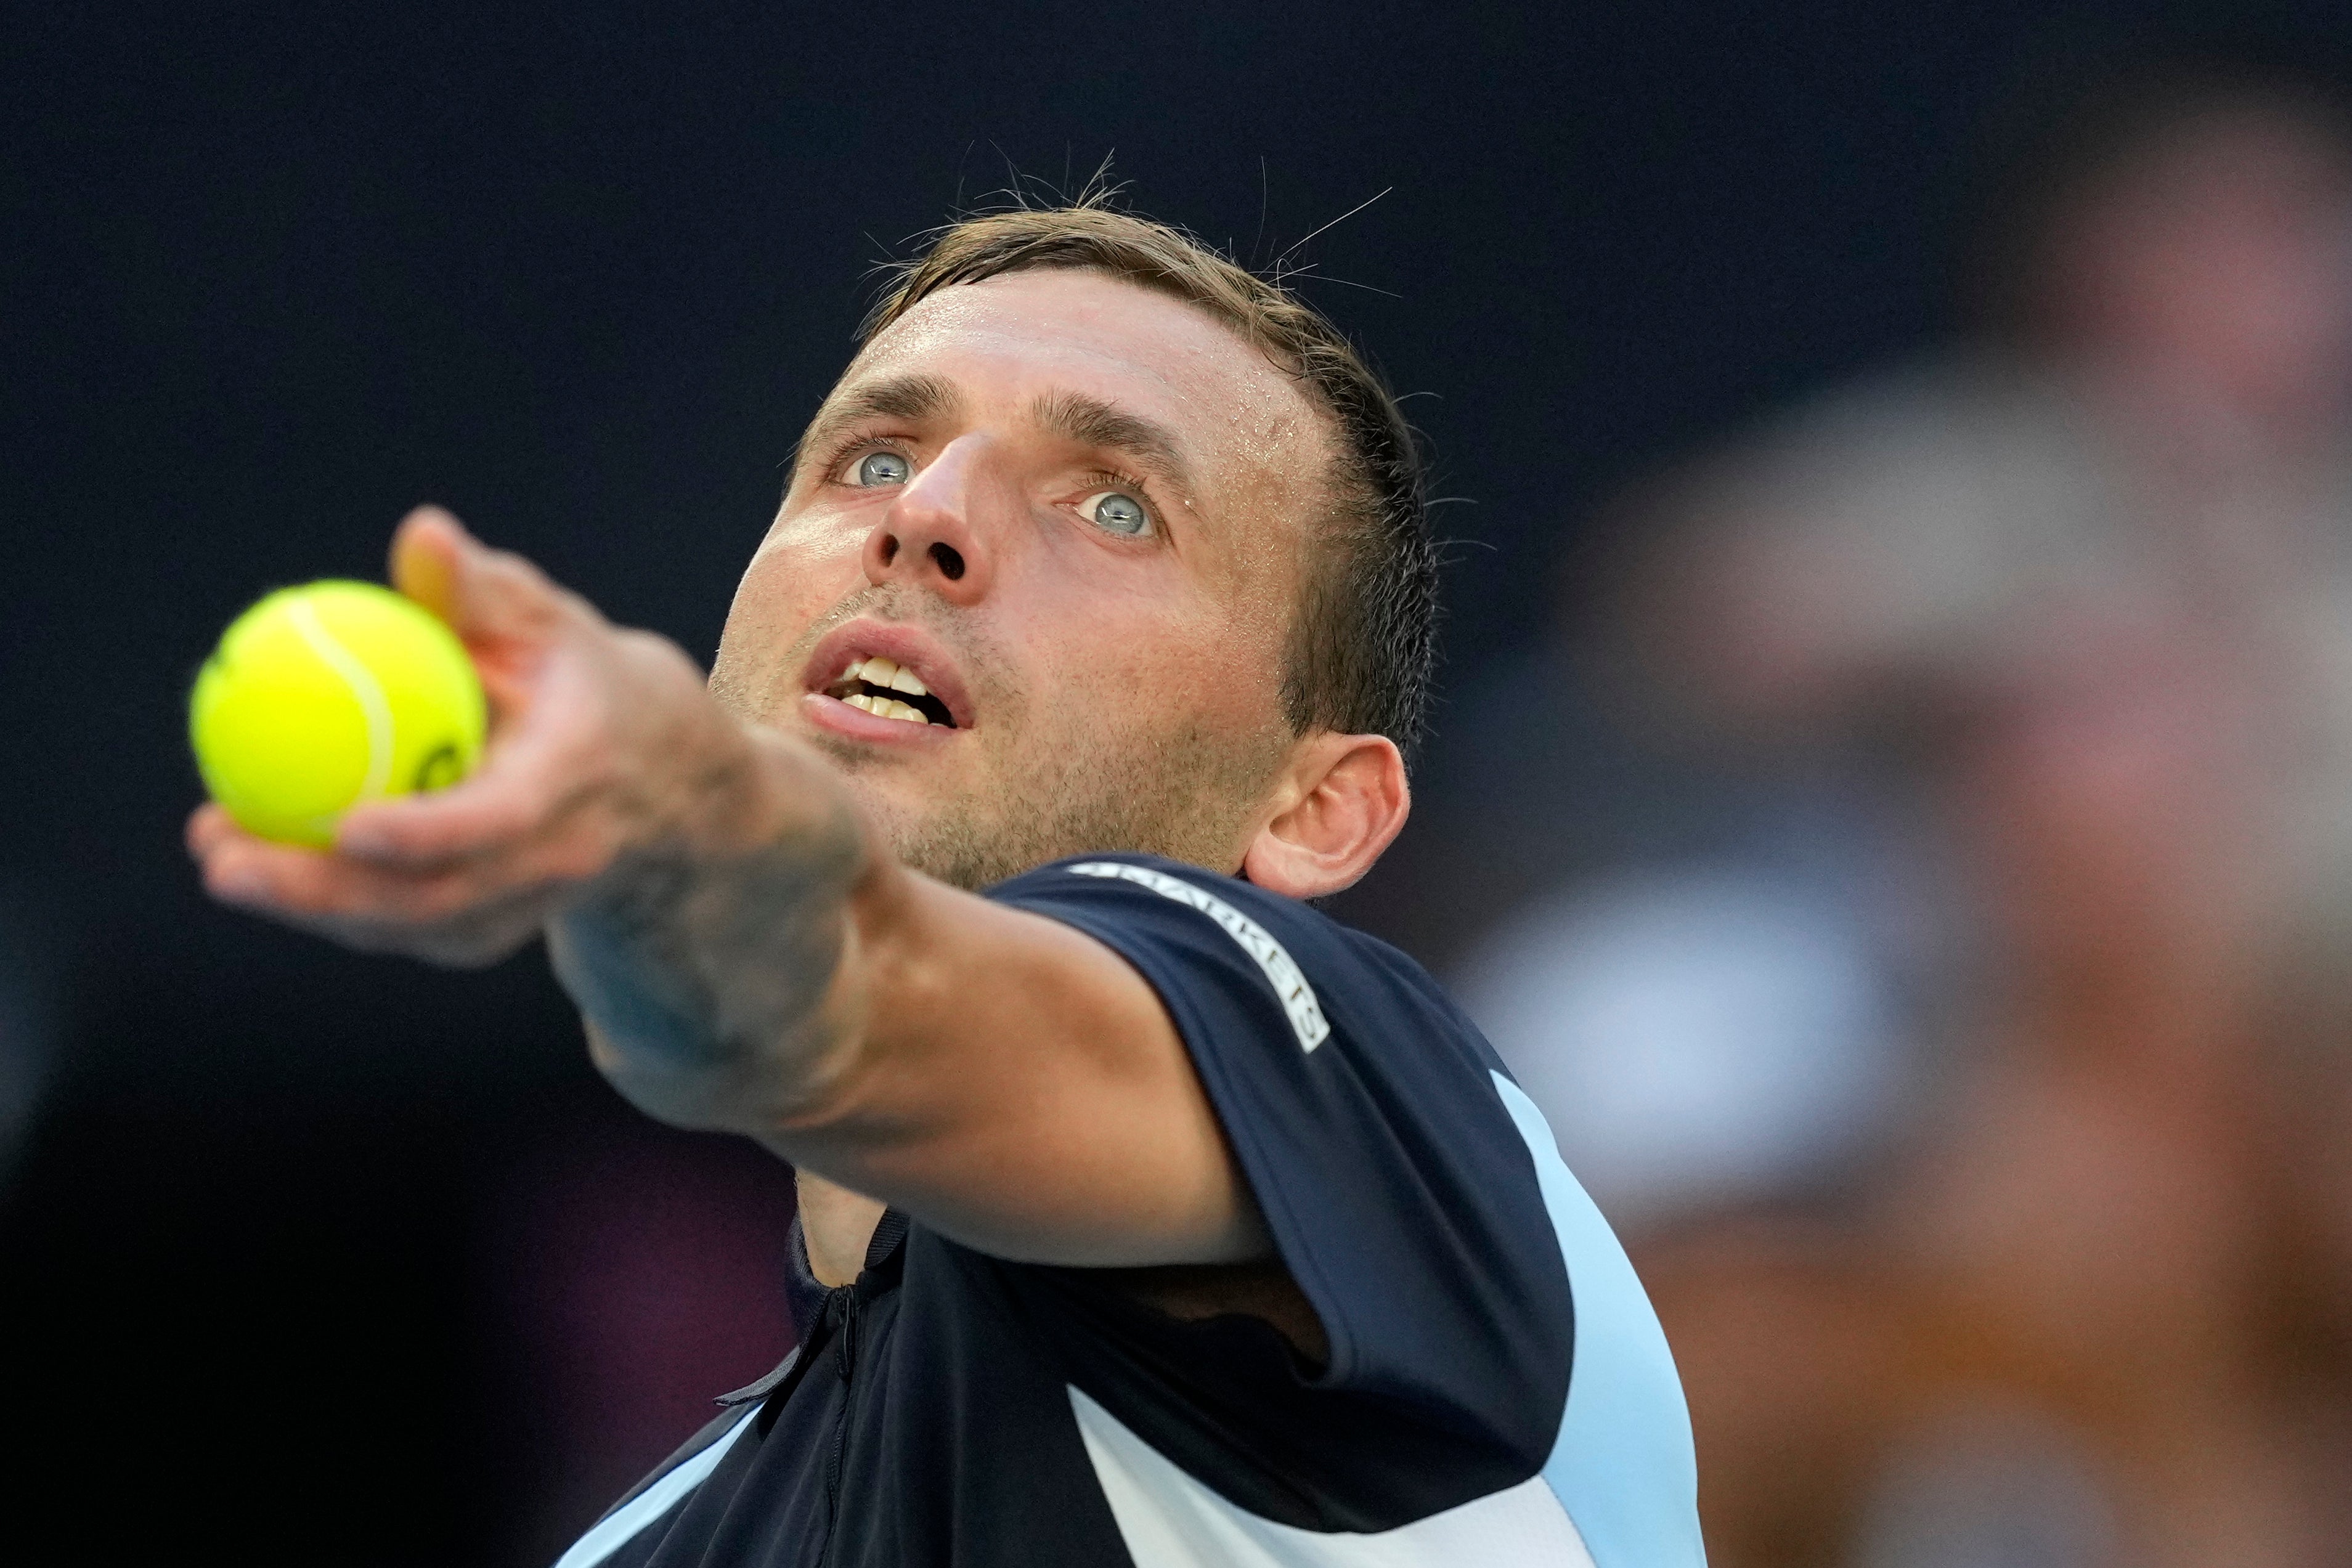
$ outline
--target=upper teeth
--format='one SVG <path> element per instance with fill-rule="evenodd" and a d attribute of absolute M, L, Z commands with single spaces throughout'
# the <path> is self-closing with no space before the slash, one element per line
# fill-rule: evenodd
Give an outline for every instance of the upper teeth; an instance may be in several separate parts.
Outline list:
<path fill-rule="evenodd" d="M 928 688 L 914 672 L 884 656 L 877 655 L 853 661 L 844 673 L 842 681 L 862 681 L 867 685 L 918 696 L 928 695 Z M 908 703 L 860 691 L 841 699 L 875 716 L 927 725 L 930 722 L 926 713 Z"/>
<path fill-rule="evenodd" d="M 928 687 L 911 669 L 903 667 L 889 658 L 877 655 L 852 662 L 845 672 L 843 679 L 862 679 L 871 685 L 885 687 L 917 696 L 928 695 Z"/>

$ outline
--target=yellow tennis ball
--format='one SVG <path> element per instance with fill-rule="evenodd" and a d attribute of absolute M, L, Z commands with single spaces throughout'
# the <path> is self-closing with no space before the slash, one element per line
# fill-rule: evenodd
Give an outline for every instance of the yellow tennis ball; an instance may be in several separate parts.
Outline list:
<path fill-rule="evenodd" d="M 486 701 L 464 646 L 446 624 L 413 601 L 373 583 L 331 580 L 271 592 L 233 622 L 198 675 L 190 701 L 190 736 L 207 790 L 244 828 L 263 838 L 313 846 L 331 844 L 342 812 L 360 802 L 443 787 L 467 776 L 479 761 L 486 731 Z"/>

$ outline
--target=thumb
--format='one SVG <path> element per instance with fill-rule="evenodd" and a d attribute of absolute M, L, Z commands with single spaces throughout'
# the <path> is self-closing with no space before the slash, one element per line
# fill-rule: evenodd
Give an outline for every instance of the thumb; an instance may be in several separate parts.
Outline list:
<path fill-rule="evenodd" d="M 544 639 L 564 617 L 570 598 L 521 557 L 484 547 L 446 510 L 427 505 L 415 509 L 398 525 L 391 548 L 391 579 L 396 590 L 437 615 L 471 645 Z"/>
<path fill-rule="evenodd" d="M 390 576 L 394 588 L 454 626 L 459 622 L 457 582 L 460 553 L 468 548 L 480 549 L 453 515 L 437 507 L 422 506 L 412 510 L 396 528 L 390 552 Z"/>

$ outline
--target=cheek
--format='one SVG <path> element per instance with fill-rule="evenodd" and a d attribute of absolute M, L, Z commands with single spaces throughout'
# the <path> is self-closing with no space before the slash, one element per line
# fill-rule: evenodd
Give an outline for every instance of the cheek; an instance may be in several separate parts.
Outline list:
<path fill-rule="evenodd" d="M 1279 722 L 1280 649 L 1260 629 L 1199 594 L 1110 593 L 1097 594 L 1087 607 L 1085 635 L 1063 642 L 1054 656 L 1034 662 L 1054 692 L 1053 706 L 1084 716 L 1086 727 L 1100 731 L 1174 733 L 1204 725 L 1211 733 L 1243 735 Z"/>
<path fill-rule="evenodd" d="M 862 534 L 846 528 L 799 522 L 778 525 L 761 543 L 740 580 L 728 624 L 731 635 L 739 621 L 768 630 L 789 626 L 795 633 L 843 597 L 858 580 Z"/>
<path fill-rule="evenodd" d="M 747 716 L 773 720 L 772 707 L 780 697 L 779 682 L 793 674 L 790 654 L 818 620 L 854 591 L 862 580 L 858 561 L 859 535 L 798 523 L 780 525 L 771 531 L 745 570 L 730 609 L 712 672 L 712 690 L 721 700 Z"/>

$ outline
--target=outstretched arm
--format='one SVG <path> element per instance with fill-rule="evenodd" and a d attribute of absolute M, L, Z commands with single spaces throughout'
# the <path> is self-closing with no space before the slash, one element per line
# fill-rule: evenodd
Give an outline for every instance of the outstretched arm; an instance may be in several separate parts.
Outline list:
<path fill-rule="evenodd" d="M 897 862 L 826 762 L 786 737 L 736 721 L 709 697 L 691 660 L 662 639 L 614 627 L 518 557 L 485 549 L 444 514 L 426 509 L 404 522 L 394 544 L 394 582 L 456 627 L 481 670 L 495 719 L 484 768 L 450 790 L 354 809 L 327 853 L 261 842 L 208 805 L 191 820 L 188 841 L 215 894 L 352 946 L 465 966 L 494 962 L 546 930 L 556 971 L 583 1010 L 596 1065 L 635 1103 L 666 1122 L 750 1134 L 810 1171 L 898 1205 L 967 1245 L 1023 1260 L 1097 1265 L 1233 1261 L 1265 1254 L 1265 1230 L 1175 1030 L 1152 990 L 1121 957 L 1078 931 L 934 883 Z"/>

